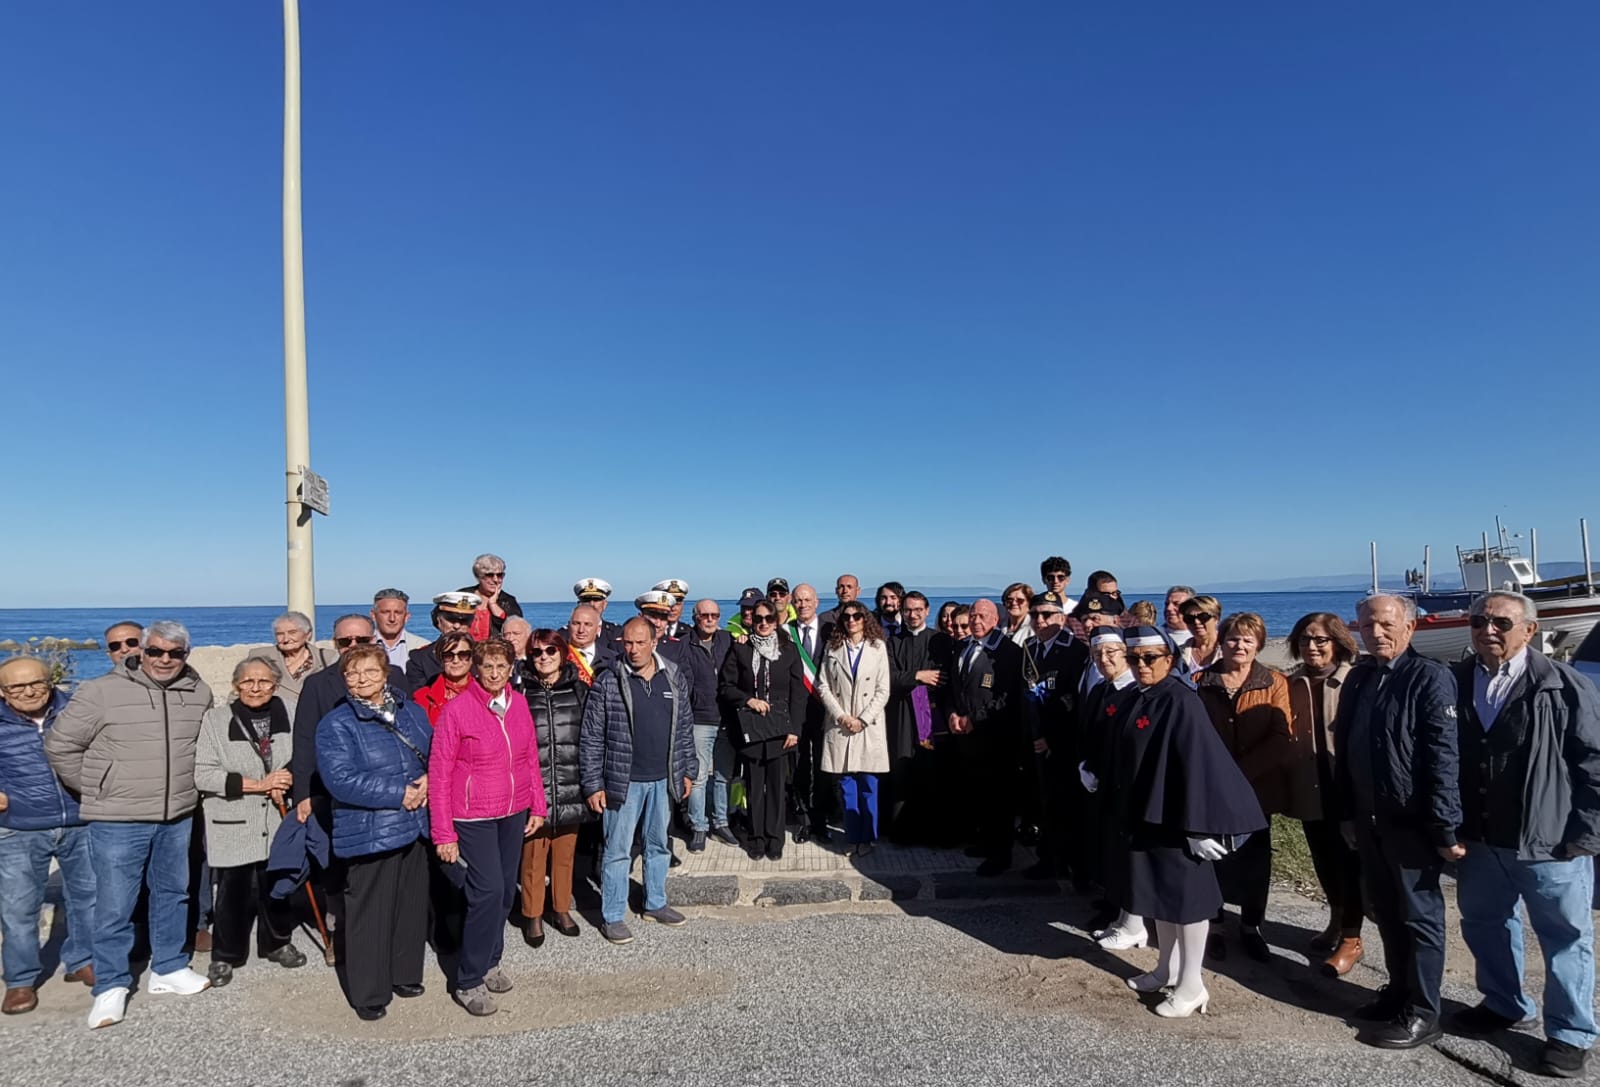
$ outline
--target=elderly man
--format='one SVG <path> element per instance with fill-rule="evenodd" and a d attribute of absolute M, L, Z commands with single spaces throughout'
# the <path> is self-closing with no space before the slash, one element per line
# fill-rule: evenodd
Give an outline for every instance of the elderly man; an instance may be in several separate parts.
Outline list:
<path fill-rule="evenodd" d="M 1495 591 L 1476 598 L 1469 611 L 1474 658 L 1455 665 L 1462 815 L 1459 833 L 1467 854 L 1456 863 L 1462 934 L 1475 959 L 1482 1002 L 1453 1016 L 1452 1029 L 1475 1037 L 1531 1023 L 1539 1009 L 1524 989 L 1523 933 L 1518 903 L 1525 907 L 1545 960 L 1544 1025 L 1546 1040 L 1538 1071 L 1561 1078 L 1581 1076 L 1595 1040 L 1593 928 L 1593 856 L 1600 851 L 1600 696 L 1587 678 L 1531 648 L 1538 627 L 1536 603 L 1519 593 Z"/>
<path fill-rule="evenodd" d="M 569 645 L 568 658 L 577 666 L 581 679 L 592 685 L 595 675 L 615 661 L 617 655 L 616 644 L 599 638 L 603 621 L 599 611 L 589 604 L 581 604 L 574 608 L 564 633 Z"/>
<path fill-rule="evenodd" d="M 391 664 L 404 670 L 408 665 L 410 653 L 429 644 L 408 633 L 406 626 L 410 619 L 408 594 L 397 588 L 382 588 L 374 594 L 371 616 L 376 632 L 378 642 L 385 651 Z"/>
<path fill-rule="evenodd" d="M 473 594 L 479 598 L 479 608 L 486 609 L 489 626 L 487 632 L 479 632 L 478 640 L 500 636 L 506 617 L 523 615 L 518 599 L 504 589 L 506 570 L 505 560 L 497 555 L 486 553 L 475 557 L 472 566 L 472 573 L 475 579 L 475 585 L 462 587 L 460 592 Z"/>
<path fill-rule="evenodd" d="M 511 684 L 516 691 L 522 691 L 526 679 L 528 646 L 533 630 L 531 623 L 521 616 L 514 616 L 507 619 L 502 628 L 502 637 L 512 645 L 514 657 Z"/>
<path fill-rule="evenodd" d="M 1193 637 L 1183 620 L 1182 607 L 1184 602 L 1195 597 L 1196 592 L 1192 587 L 1184 585 L 1176 585 L 1169 588 L 1165 596 L 1163 615 L 1163 630 L 1173 641 L 1176 646 L 1180 648 L 1187 644 Z"/>
<path fill-rule="evenodd" d="M 1376 1000 L 1358 1010 L 1356 1017 L 1385 1023 L 1365 1040 L 1384 1049 L 1411 1049 L 1440 1038 L 1440 991 L 1444 962 L 1444 903 L 1439 883 L 1443 860 L 1458 860 L 1465 853 L 1455 837 L 1461 818 L 1458 778 L 1456 685 L 1447 666 L 1421 656 L 1410 645 L 1417 617 L 1411 599 L 1381 594 L 1363 598 L 1358 608 L 1359 630 L 1369 655 L 1350 672 L 1336 717 L 1336 798 L 1346 837 L 1359 850 L 1368 906 L 1379 927 L 1389 979 Z"/>
<path fill-rule="evenodd" d="M 114 624 L 106 629 L 104 634 L 106 651 L 114 669 L 128 656 L 139 651 L 142 635 L 142 627 L 136 623 L 125 621 Z"/>
<path fill-rule="evenodd" d="M 68 917 L 67 938 L 61 954 L 66 980 L 94 985 L 92 942 L 95 926 L 96 891 L 89 832 L 81 819 L 78 801 L 62 785 L 46 759 L 43 740 L 68 702 L 68 696 L 54 687 L 45 663 L 32 657 L 14 657 L 0 664 L 0 962 L 3 966 L 5 990 L 0 1013 L 23 1014 L 37 1007 L 35 988 L 41 972 L 39 922 L 52 860 L 60 865 Z"/>
<path fill-rule="evenodd" d="M 190 633 L 178 622 L 160 620 L 146 629 L 140 654 L 126 658 L 116 671 L 82 684 L 44 738 L 44 749 L 61 783 L 80 796 L 82 817 L 88 822 L 97 899 L 93 954 L 95 999 L 87 1020 L 91 1029 L 121 1022 L 132 980 L 128 961 L 133 942 L 132 916 L 141 885 L 148 886 L 151 965 L 148 992 L 190 995 L 208 988 L 208 979 L 188 968 L 186 954 L 192 817 L 199 800 L 194 781 L 195 752 L 202 719 L 212 700 L 211 691 L 188 664 Z"/>
<path fill-rule="evenodd" d="M 1099 844 L 1081 834 L 1088 792 L 1075 787 L 1078 765 L 1088 756 L 1077 736 L 1076 720 L 1085 676 L 1090 667 L 1088 647 L 1065 630 L 1066 611 L 1062 595 L 1047 590 L 1032 598 L 1030 614 L 1032 634 L 1023 648 L 1027 730 L 1032 749 L 1031 763 L 1040 793 L 1037 803 L 1045 815 L 1038 862 L 1024 873 L 1027 878 L 1043 880 L 1071 874 L 1079 892 L 1088 890 L 1091 861 Z"/>
<path fill-rule="evenodd" d="M 832 839 L 828 823 L 834 811 L 837 792 L 834 775 L 822 773 L 821 764 L 827 721 L 826 709 L 815 689 L 818 668 L 833 630 L 833 623 L 817 613 L 819 598 L 815 587 L 803 582 L 793 590 L 793 604 L 797 617 L 784 628 L 800 652 L 808 694 L 789 798 L 800 823 L 795 835 L 796 843 L 814 839 L 822 843 Z"/>
<path fill-rule="evenodd" d="M 729 846 L 739 844 L 729 827 L 728 790 L 734 767 L 734 754 L 717 699 L 720 670 L 734 643 L 731 634 L 720 628 L 721 612 L 716 600 L 704 599 L 695 604 L 693 614 L 695 624 L 693 632 L 684 639 L 684 664 L 694 677 L 691 695 L 698 773 L 689 798 L 687 816 L 691 831 L 690 852 L 703 852 L 708 834 Z"/>
<path fill-rule="evenodd" d="M 458 592 L 442 593 L 433 597 L 432 623 L 441 635 L 458 632 L 469 633 L 481 599 L 474 593 L 464 590 Z M 412 650 L 405 665 L 406 691 L 413 692 L 429 685 L 442 674 L 443 667 L 436 654 L 434 642 Z"/>
<path fill-rule="evenodd" d="M 976 816 L 978 842 L 968 855 L 983 858 L 976 872 L 981 877 L 996 877 L 1012 866 L 1024 692 L 1022 650 L 999 629 L 999 610 L 992 600 L 980 599 L 971 604 L 969 613 L 970 635 L 958 649 L 943 683 L 949 706 L 947 721 L 951 734 L 956 737 L 975 780 L 970 808 Z"/>
<path fill-rule="evenodd" d="M 622 662 L 599 673 L 584 709 L 579 754 L 581 788 L 592 811 L 602 814 L 605 845 L 602 864 L 602 935 L 613 944 L 628 943 L 633 937 L 624 920 L 627 904 L 631 848 L 636 830 L 643 830 L 644 916 L 666 925 L 682 925 L 686 918 L 666 903 L 666 878 L 670 862 L 668 832 L 672 799 L 686 799 L 698 773 L 689 690 L 677 667 L 656 652 L 654 627 L 644 617 L 636 617 L 624 625 Z"/>

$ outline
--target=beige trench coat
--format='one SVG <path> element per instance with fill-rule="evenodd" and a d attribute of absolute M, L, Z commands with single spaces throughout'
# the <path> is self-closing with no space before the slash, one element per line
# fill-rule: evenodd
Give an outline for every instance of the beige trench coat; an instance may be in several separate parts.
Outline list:
<path fill-rule="evenodd" d="M 890 692 L 890 665 L 886 644 L 871 641 L 864 643 L 857 673 L 852 677 L 845 644 L 827 650 L 819 666 L 815 690 L 828 713 L 820 768 L 826 773 L 887 773 L 890 767 L 885 712 Z M 839 719 L 846 716 L 859 717 L 866 726 L 862 732 L 851 734 L 839 725 Z"/>

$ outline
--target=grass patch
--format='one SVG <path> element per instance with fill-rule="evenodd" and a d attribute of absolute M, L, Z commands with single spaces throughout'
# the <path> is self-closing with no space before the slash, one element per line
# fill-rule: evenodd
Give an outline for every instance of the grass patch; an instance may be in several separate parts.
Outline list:
<path fill-rule="evenodd" d="M 1291 885 L 1297 892 L 1319 899 L 1323 897 L 1300 821 L 1281 815 L 1271 817 L 1271 837 L 1273 848 L 1273 879 L 1275 883 Z"/>

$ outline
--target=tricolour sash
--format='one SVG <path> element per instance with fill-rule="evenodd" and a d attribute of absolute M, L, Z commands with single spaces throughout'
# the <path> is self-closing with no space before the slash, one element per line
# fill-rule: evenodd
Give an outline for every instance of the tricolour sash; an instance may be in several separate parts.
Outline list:
<path fill-rule="evenodd" d="M 817 665 L 805 649 L 802 636 L 798 622 L 790 622 L 787 627 L 792 641 L 800 656 L 803 667 L 803 679 L 808 692 L 814 694 L 815 682 L 818 670 Z"/>

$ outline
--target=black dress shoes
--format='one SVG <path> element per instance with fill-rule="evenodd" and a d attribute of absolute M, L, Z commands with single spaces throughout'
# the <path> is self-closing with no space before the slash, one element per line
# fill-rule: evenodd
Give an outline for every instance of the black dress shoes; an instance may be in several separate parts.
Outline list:
<path fill-rule="evenodd" d="M 1584 1074 L 1590 1051 L 1556 1040 L 1549 1040 L 1546 1044 L 1538 1061 L 1537 1070 L 1541 1075 L 1563 1078 L 1577 1078 Z"/>
<path fill-rule="evenodd" d="M 1412 1012 L 1404 1014 L 1372 1032 L 1366 1040 L 1375 1047 L 1394 1050 L 1409 1050 L 1434 1042 L 1442 1037 L 1443 1031 L 1438 1020 Z"/>
<path fill-rule="evenodd" d="M 412 998 L 421 997 L 425 992 L 425 985 L 419 984 L 397 984 L 392 987 L 393 995 L 403 998 Z"/>
<path fill-rule="evenodd" d="M 1461 1010 L 1450 1017 L 1449 1025 L 1452 1032 L 1469 1037 L 1483 1037 L 1500 1031 L 1535 1025 L 1535 1019 L 1520 1020 L 1506 1017 L 1488 1007 L 1485 1002 L 1475 1006 Z"/>
<path fill-rule="evenodd" d="M 801 844 L 810 840 L 811 836 L 809 828 L 805 826 L 801 826 L 796 829 L 794 833 L 794 839 L 797 844 Z"/>

